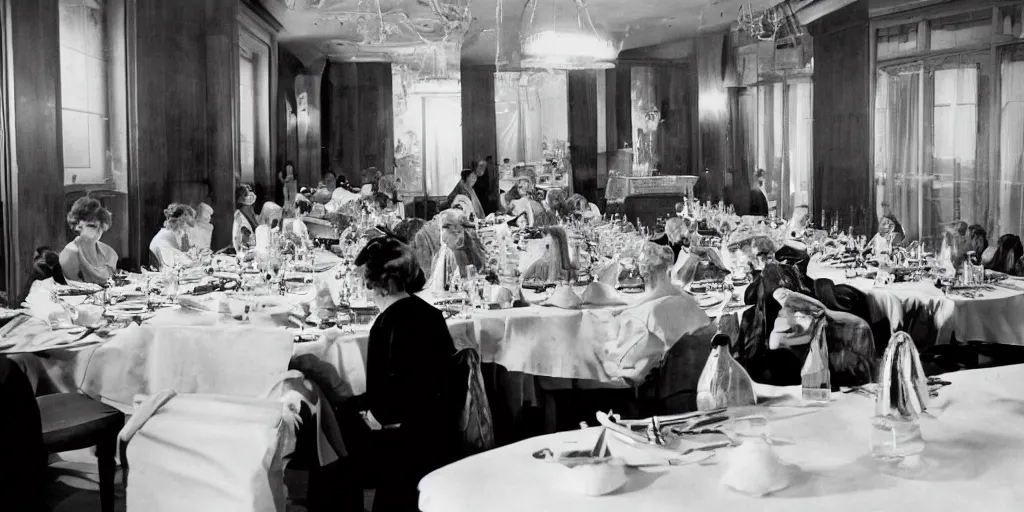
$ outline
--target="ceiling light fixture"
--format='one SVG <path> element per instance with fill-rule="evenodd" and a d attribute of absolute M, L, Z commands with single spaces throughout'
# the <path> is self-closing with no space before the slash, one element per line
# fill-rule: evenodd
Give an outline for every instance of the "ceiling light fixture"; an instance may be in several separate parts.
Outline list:
<path fill-rule="evenodd" d="M 597 31 L 592 21 L 584 0 L 529 0 L 524 12 L 521 34 L 522 57 L 521 66 L 525 68 L 564 69 L 606 69 L 614 67 L 614 60 L 618 55 L 619 49 L 614 42 Z M 574 8 L 569 8 L 570 1 Z M 575 16 L 570 15 L 575 10 Z"/>

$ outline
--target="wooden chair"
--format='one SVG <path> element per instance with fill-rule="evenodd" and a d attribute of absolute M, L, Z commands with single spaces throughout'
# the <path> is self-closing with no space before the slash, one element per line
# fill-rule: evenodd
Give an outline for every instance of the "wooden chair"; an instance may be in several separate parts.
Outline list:
<path fill-rule="evenodd" d="M 124 425 L 124 415 L 118 410 L 78 393 L 58 393 L 37 398 L 41 418 L 44 446 L 50 454 L 86 448 L 95 446 L 99 469 L 101 509 L 104 512 L 114 512 L 114 497 L 115 458 L 118 433 Z"/>

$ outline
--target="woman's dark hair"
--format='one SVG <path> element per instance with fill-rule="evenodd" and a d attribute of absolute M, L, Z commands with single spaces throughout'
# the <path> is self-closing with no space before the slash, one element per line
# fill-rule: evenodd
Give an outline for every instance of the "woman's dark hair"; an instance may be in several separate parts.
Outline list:
<path fill-rule="evenodd" d="M 98 222 L 103 225 L 109 227 L 112 221 L 112 215 L 102 204 L 98 199 L 87 196 L 78 199 L 74 202 L 67 215 L 67 221 L 71 229 L 75 229 L 79 222 Z"/>
<path fill-rule="evenodd" d="M 426 223 L 425 219 L 417 218 L 409 218 L 400 222 L 394 229 L 396 236 L 405 243 L 409 244 L 414 240 L 416 235 L 423 227 Z"/>
<path fill-rule="evenodd" d="M 465 170 L 461 171 L 461 176 L 460 181 L 465 182 L 471 175 L 475 175 L 475 171 L 470 169 L 463 169 Z"/>
<path fill-rule="evenodd" d="M 383 236 L 369 241 L 361 250 L 355 260 L 355 265 L 363 268 L 364 281 L 368 289 L 378 289 L 389 295 L 404 292 L 415 293 L 423 289 L 426 282 L 425 276 L 411 248 L 394 236 Z"/>
<path fill-rule="evenodd" d="M 979 259 L 988 246 L 987 232 L 982 226 L 975 224 L 968 227 L 968 251 L 974 251 Z"/>
<path fill-rule="evenodd" d="M 242 206 L 243 199 L 253 190 L 248 184 L 243 184 L 236 187 L 235 194 L 235 199 L 236 207 Z"/>
<path fill-rule="evenodd" d="M 295 165 L 293 161 L 289 160 L 284 163 L 283 169 L 285 169 L 289 166 L 291 166 L 293 170 L 295 169 Z"/>
<path fill-rule="evenodd" d="M 1013 234 L 1004 234 L 998 239 L 995 256 L 986 268 L 1009 274 L 1015 273 L 1017 261 L 1024 255 L 1024 245 L 1019 237 Z"/>
<path fill-rule="evenodd" d="M 52 278 L 55 282 L 65 286 L 67 282 L 60 264 L 59 255 L 49 247 L 44 246 L 36 249 L 33 260 L 25 286 L 24 286 L 22 294 L 14 304 L 9 305 L 13 308 L 19 308 L 26 299 L 33 283 L 36 281 L 40 281 Z"/>

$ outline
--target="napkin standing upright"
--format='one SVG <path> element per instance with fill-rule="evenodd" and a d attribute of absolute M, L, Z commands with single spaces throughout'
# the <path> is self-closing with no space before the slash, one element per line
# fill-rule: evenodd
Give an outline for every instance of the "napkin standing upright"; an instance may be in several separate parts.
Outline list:
<path fill-rule="evenodd" d="M 805 401 L 828 403 L 831 398 L 831 388 L 829 364 L 829 355 L 825 335 L 825 319 L 819 319 L 815 328 L 817 331 L 810 341 L 810 350 L 801 371 L 802 391 L 802 397 Z"/>
<path fill-rule="evenodd" d="M 729 353 L 730 338 L 723 334 L 716 334 L 712 341 L 711 353 L 699 378 L 697 388 L 697 407 L 699 411 L 713 410 L 725 407 L 733 407 L 753 405 L 757 403 L 752 380 L 745 370 Z"/>
<path fill-rule="evenodd" d="M 897 332 L 892 337 L 884 355 L 880 369 L 871 442 L 872 456 L 877 459 L 898 460 L 918 455 L 924 448 L 924 441 L 921 435 L 919 423 L 920 414 L 927 409 L 929 394 L 926 377 L 915 345 L 910 336 L 903 332 Z"/>

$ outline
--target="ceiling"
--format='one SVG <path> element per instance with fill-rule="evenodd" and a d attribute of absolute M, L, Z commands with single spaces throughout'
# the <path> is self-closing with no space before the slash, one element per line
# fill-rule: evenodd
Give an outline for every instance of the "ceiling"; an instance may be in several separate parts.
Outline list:
<path fill-rule="evenodd" d="M 528 0 L 379 0 L 372 0 L 260 0 L 283 26 L 280 42 L 307 64 L 326 58 L 333 60 L 389 60 L 428 41 L 440 41 L 444 36 L 446 25 L 463 35 L 461 61 L 471 63 L 491 63 L 495 62 L 496 10 L 500 1 L 503 12 L 502 41 L 516 41 Z M 741 8 L 749 6 L 756 10 L 781 2 L 777 0 L 588 0 L 586 4 L 596 29 L 622 44 L 622 50 L 658 45 L 724 29 L 735 20 Z M 538 0 L 538 13 L 553 6 L 558 9 L 559 19 L 575 20 L 574 0 Z M 448 24 L 437 13 L 439 7 L 449 10 Z M 468 2 L 469 20 L 458 20 Z M 380 16 L 385 19 L 385 33 L 381 34 Z"/>

